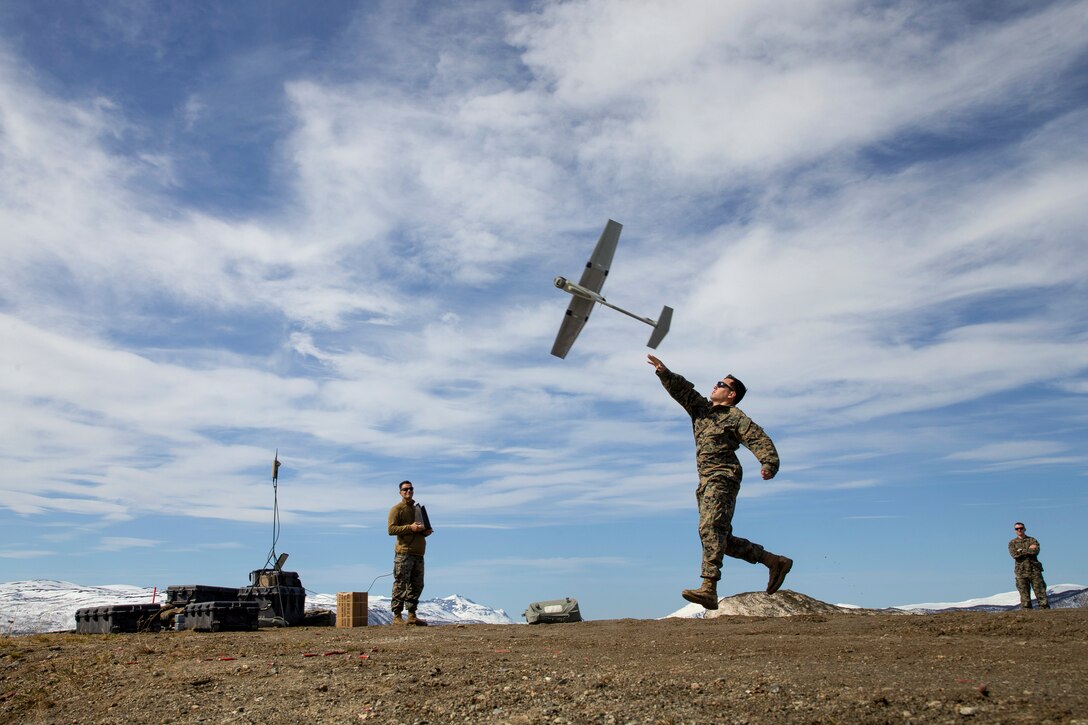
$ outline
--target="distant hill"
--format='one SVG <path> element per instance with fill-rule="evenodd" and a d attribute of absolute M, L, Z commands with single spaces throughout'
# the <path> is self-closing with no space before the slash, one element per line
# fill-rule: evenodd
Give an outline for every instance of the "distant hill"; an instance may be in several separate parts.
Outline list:
<path fill-rule="evenodd" d="M 774 595 L 768 595 L 763 592 L 751 592 L 739 594 L 725 599 L 720 602 L 718 610 L 707 612 L 706 618 L 741 615 L 752 616 L 790 616 L 808 614 L 840 613 L 844 611 L 851 611 L 838 606 L 821 601 L 801 593 L 786 589 L 778 592 Z"/>
<path fill-rule="evenodd" d="M 784 589 L 771 596 L 763 592 L 745 592 L 720 599 L 718 610 L 705 610 L 701 605 L 689 604 L 666 617 L 682 618 L 714 618 L 724 616 L 758 616 L 771 617 L 794 616 L 809 614 L 820 614 L 868 611 L 830 604 L 792 590 Z"/>
<path fill-rule="evenodd" d="M 1012 591 L 977 599 L 972 599 L 954 603 L 928 603 L 900 605 L 897 609 L 918 613 L 929 613 L 945 611 L 1005 611 L 1018 609 L 1020 600 L 1018 592 Z M 1077 584 L 1062 584 L 1047 587 L 1048 602 L 1052 608 L 1078 608 L 1088 606 L 1088 586 Z M 1037 600 L 1032 602 L 1037 606 Z"/>
<path fill-rule="evenodd" d="M 147 603 L 152 601 L 153 589 L 126 585 L 86 586 L 55 580 L 32 580 L 0 583 L 0 633 L 16 635 L 75 629 L 75 613 L 79 608 L 119 604 Z M 419 616 L 430 623 L 441 624 L 476 623 L 514 624 L 503 609 L 494 609 L 455 594 L 448 597 L 421 601 L 418 610 Z M 371 596 L 368 600 L 368 623 L 372 625 L 387 624 L 392 621 L 389 596 Z M 321 609 L 336 610 L 336 594 L 307 594 L 306 610 Z M 156 602 L 165 600 L 166 592 L 158 591 Z"/>
<path fill-rule="evenodd" d="M 830 604 L 791 590 L 781 590 L 773 596 L 760 592 L 747 592 L 720 599 L 718 609 L 713 611 L 705 610 L 701 605 L 689 604 L 666 616 L 681 618 L 711 618 L 723 616 L 762 616 L 767 617 L 796 616 L 805 614 L 894 612 L 920 614 L 962 610 L 987 611 L 1005 611 L 1019 608 L 1019 595 L 1016 591 L 954 603 L 932 603 L 904 605 L 882 609 L 867 609 L 846 605 Z M 1054 608 L 1088 607 L 1088 586 L 1074 584 L 1063 584 L 1047 588 L 1049 603 Z"/>

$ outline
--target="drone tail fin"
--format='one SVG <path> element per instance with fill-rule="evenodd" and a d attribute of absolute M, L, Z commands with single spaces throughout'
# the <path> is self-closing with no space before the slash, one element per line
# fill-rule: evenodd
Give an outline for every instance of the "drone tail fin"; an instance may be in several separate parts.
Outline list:
<path fill-rule="evenodd" d="M 647 346 L 653 349 L 656 349 L 668 332 L 670 328 L 673 310 L 670 306 L 664 306 L 648 342 Z"/>

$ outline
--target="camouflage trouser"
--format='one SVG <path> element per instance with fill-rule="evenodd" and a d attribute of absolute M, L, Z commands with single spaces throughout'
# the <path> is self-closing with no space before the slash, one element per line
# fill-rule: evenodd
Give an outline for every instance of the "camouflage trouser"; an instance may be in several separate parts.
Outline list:
<path fill-rule="evenodd" d="M 422 556 L 407 554 L 396 554 L 394 561 L 394 581 L 392 589 L 392 595 L 391 608 L 394 613 L 399 613 L 406 608 L 408 612 L 415 612 L 424 586 L 424 560 Z"/>
<path fill-rule="evenodd" d="M 724 556 L 741 559 L 750 563 L 759 563 L 764 551 L 763 546 L 732 535 L 732 519 L 741 483 L 732 479 L 719 477 L 701 480 L 696 492 L 699 516 L 699 534 L 703 547 L 702 577 L 718 581 L 721 576 L 721 567 Z"/>
<path fill-rule="evenodd" d="M 1020 596 L 1021 607 L 1027 609 L 1032 608 L 1031 599 L 1031 593 L 1033 589 L 1040 606 L 1048 606 L 1046 587 L 1041 571 L 1036 570 L 1031 572 L 1028 576 L 1016 575 L 1016 586 Z"/>

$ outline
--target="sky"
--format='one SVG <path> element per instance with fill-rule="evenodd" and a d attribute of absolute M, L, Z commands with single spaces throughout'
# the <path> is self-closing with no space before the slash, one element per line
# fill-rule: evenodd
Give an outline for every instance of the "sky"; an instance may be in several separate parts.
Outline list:
<path fill-rule="evenodd" d="M 1088 582 L 1083 532 L 1088 512 L 1088 1 L 642 0 L 387 2 L 7 0 L 0 15 L 0 580 L 57 579 L 83 584 L 243 586 L 275 549 L 312 592 L 389 591 L 394 547 L 385 523 L 401 480 L 411 480 L 431 519 L 424 598 L 458 594 L 518 617 L 530 601 L 575 596 L 586 619 L 662 617 L 684 605 L 679 590 L 700 584 L 692 424 L 646 364 L 647 325 L 599 308 L 565 360 L 548 354 L 570 298 L 551 284 L 556 274 L 577 278 L 608 218 L 624 227 L 603 295 L 643 317 L 674 307 L 672 329 L 655 354 L 704 393 L 729 373 L 749 387 L 741 408 L 773 437 L 783 462 L 777 478 L 764 482 L 749 451 L 733 532 L 796 560 L 784 586 L 828 602 L 872 606 L 969 599 L 1014 589 L 1007 543 L 1017 520 L 1038 538 L 1049 584 Z M 727 558 L 719 595 L 763 589 L 767 569 Z M 275 488 L 270 466 L 277 451 L 282 468 Z"/>

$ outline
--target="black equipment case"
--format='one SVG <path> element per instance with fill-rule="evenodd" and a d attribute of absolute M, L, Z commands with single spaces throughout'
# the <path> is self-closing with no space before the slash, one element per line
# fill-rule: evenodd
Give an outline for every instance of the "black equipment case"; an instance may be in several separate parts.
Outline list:
<path fill-rule="evenodd" d="M 251 586 L 238 589 L 238 600 L 245 602 L 256 602 L 259 606 L 258 620 L 261 626 L 296 626 L 302 624 L 305 616 L 305 589 L 300 586 Z"/>
<path fill-rule="evenodd" d="M 297 572 L 293 572 L 276 569 L 259 569 L 250 572 L 250 587 L 274 587 L 278 586 L 293 587 L 302 587 L 301 581 Z"/>
<path fill-rule="evenodd" d="M 238 587 L 221 587 L 196 584 L 197 585 L 172 585 L 168 587 L 166 604 L 170 607 L 183 607 L 190 604 L 205 602 L 225 602 L 238 601 Z"/>
<path fill-rule="evenodd" d="M 258 630 L 258 620 L 259 604 L 254 601 L 205 601 L 190 604 L 185 607 L 183 629 L 214 632 L 232 630 Z"/>
<path fill-rule="evenodd" d="M 161 605 L 157 603 L 144 603 L 142 604 L 121 604 L 83 608 L 76 610 L 76 633 L 95 634 L 128 633 L 148 631 L 157 632 L 162 628 L 159 616 Z"/>

